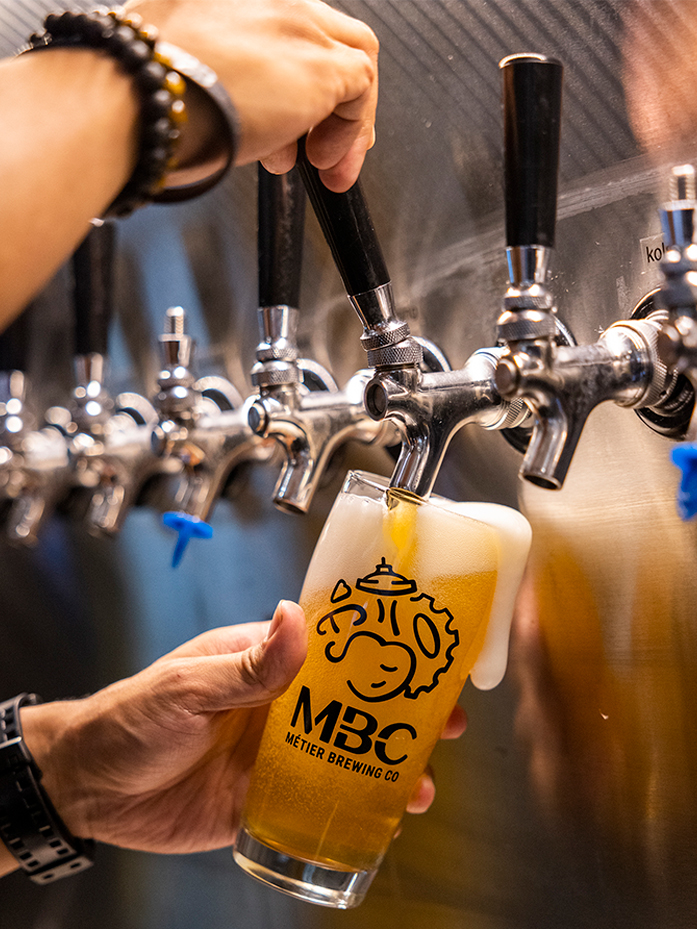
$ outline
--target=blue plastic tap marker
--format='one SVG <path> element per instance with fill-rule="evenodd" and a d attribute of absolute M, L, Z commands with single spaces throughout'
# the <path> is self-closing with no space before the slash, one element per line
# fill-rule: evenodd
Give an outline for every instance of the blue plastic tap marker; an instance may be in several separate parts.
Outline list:
<path fill-rule="evenodd" d="M 681 470 L 682 474 L 680 485 L 677 496 L 677 504 L 680 515 L 685 521 L 697 515 L 697 443 L 686 443 L 675 446 L 671 452 L 671 458 L 674 464 Z"/>
<path fill-rule="evenodd" d="M 165 526 L 174 530 L 179 534 L 175 547 L 172 560 L 172 567 L 176 568 L 180 563 L 190 539 L 193 538 L 208 539 L 212 537 L 213 531 L 212 526 L 200 518 L 193 516 L 181 511 L 171 511 L 163 514 L 162 521 Z"/>

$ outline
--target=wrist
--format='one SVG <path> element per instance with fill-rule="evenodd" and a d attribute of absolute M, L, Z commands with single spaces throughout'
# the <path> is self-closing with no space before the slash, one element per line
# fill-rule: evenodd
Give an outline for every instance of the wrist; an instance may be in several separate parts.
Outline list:
<path fill-rule="evenodd" d="M 35 695 L 25 693 L 0 703 L 0 837 L 4 844 L 33 882 L 43 884 L 71 875 L 90 866 L 93 860 L 93 843 L 77 837 L 69 830 L 42 784 L 43 773 L 25 741 L 20 711 L 23 706 L 33 705 L 40 699 Z M 45 732 L 47 728 L 45 724 L 40 728 Z"/>
<path fill-rule="evenodd" d="M 90 827 L 89 802 L 81 783 L 79 763 L 80 749 L 78 742 L 84 700 L 71 700 L 24 706 L 21 711 L 21 721 L 25 743 L 42 773 L 42 785 L 63 821 L 72 833 L 82 838 L 94 838 Z"/>
<path fill-rule="evenodd" d="M 22 54 L 57 49 L 90 49 L 112 60 L 121 72 L 128 77 L 139 101 L 139 124 L 138 157 L 134 171 L 117 197 L 111 204 L 108 212 L 115 216 L 126 216 L 138 207 L 151 201 L 164 185 L 167 173 L 174 164 L 181 126 L 187 116 L 183 101 L 184 81 L 159 54 L 156 48 L 157 31 L 153 27 L 144 26 L 139 17 L 124 17 L 115 12 L 99 9 L 91 13 L 65 11 L 59 14 L 49 13 L 44 22 L 43 31 L 32 34 Z"/>
<path fill-rule="evenodd" d="M 157 52 L 185 82 L 184 101 L 188 118 L 181 129 L 176 162 L 167 175 L 165 185 L 154 199 L 157 203 L 176 202 L 194 197 L 212 188 L 225 175 L 235 159 L 239 134 L 238 116 L 233 103 L 213 70 L 183 49 L 168 42 L 158 41 L 155 47 Z"/>

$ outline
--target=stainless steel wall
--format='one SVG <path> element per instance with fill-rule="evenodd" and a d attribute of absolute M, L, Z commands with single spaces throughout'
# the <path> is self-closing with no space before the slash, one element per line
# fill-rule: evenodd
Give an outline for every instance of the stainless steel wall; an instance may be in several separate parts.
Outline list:
<path fill-rule="evenodd" d="M 102 864 L 66 887 L 25 890 L 18 875 L 0 883 L 3 926 L 57 925 L 91 927 L 291 926 L 457 929 L 692 929 L 697 920 L 697 754 L 695 747 L 697 529 L 677 519 L 674 500 L 678 476 L 669 462 L 670 441 L 651 432 L 632 412 L 607 405 L 592 412 L 563 491 L 554 493 L 519 484 L 519 457 L 500 436 L 469 427 L 456 436 L 436 488 L 459 499 L 489 499 L 520 506 L 534 525 L 534 549 L 517 616 L 507 677 L 494 692 L 463 691 L 471 725 L 462 741 L 436 750 L 438 799 L 427 816 L 408 819 L 363 907 L 339 915 L 290 901 L 236 873 L 227 852 L 181 859 L 104 851 Z M 381 40 L 381 93 L 376 144 L 362 177 L 402 310 L 415 331 L 438 341 L 458 367 L 478 347 L 492 344 L 504 281 L 499 58 L 529 50 L 557 56 L 566 65 L 558 231 L 552 281 L 561 316 L 580 342 L 591 341 L 657 285 L 658 206 L 670 161 L 697 156 L 691 113 L 692 4 L 654 0 L 342 0 L 335 5 L 369 22 Z M 314 538 L 348 465 L 390 469 L 387 456 L 355 448 L 338 462 L 309 518 L 275 514 L 269 499 L 275 475 L 258 467 L 215 510 L 213 542 L 191 551 L 176 576 L 167 568 L 171 545 L 148 508 L 132 511 L 120 540 L 111 546 L 86 539 L 79 527 L 57 519 L 35 554 L 0 551 L 4 610 L 0 633 L 0 681 L 6 695 L 32 687 L 48 697 L 87 690 L 138 667 L 202 627 L 268 615 L 279 596 L 296 596 Z M 166 306 L 182 303 L 190 311 L 201 373 L 227 371 L 245 393 L 256 342 L 255 171 L 236 170 L 221 188 L 189 206 L 149 209 L 122 223 L 117 323 L 112 348 L 112 386 L 153 390 L 155 338 Z M 330 366 L 341 383 L 363 362 L 359 322 L 349 308 L 317 225 L 308 219 L 301 336 L 303 352 Z M 60 398 L 69 381 L 63 288 L 60 276 L 41 301 L 43 324 L 36 326 L 33 364 L 42 402 Z M 16 41 L 18 14 L 37 16 L 49 4 L 1 2 L 0 24 L 9 47 Z"/>

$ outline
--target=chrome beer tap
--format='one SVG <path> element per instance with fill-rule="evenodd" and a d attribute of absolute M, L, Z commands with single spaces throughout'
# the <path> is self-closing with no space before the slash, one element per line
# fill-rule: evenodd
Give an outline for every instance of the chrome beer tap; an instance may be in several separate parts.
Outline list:
<path fill-rule="evenodd" d="M 426 497 L 431 491 L 447 448 L 455 432 L 468 423 L 499 429 L 516 427 L 528 421 L 529 413 L 523 401 L 508 403 L 499 396 L 493 375 L 502 349 L 494 347 L 482 349 L 474 353 L 460 370 L 453 371 L 443 353 L 428 340 L 411 335 L 408 324 L 400 319 L 396 310 L 390 278 L 368 209 L 359 183 L 343 194 L 332 193 L 324 187 L 315 169 L 301 156 L 300 165 L 306 187 L 352 304 L 363 324 L 362 342 L 374 371 L 365 384 L 364 402 L 367 413 L 376 421 L 393 423 L 401 435 L 401 451 L 391 478 L 391 485 Z"/>
<path fill-rule="evenodd" d="M 394 444 L 395 436 L 388 426 L 375 422 L 367 416 L 363 404 L 363 390 L 370 376 L 369 371 L 358 371 L 340 391 L 331 374 L 318 363 L 298 357 L 297 333 L 304 225 L 305 191 L 297 169 L 284 176 L 274 176 L 259 165 L 259 214 L 258 237 L 259 267 L 259 316 L 261 339 L 256 351 L 257 361 L 252 370 L 252 382 L 260 392 L 249 409 L 249 425 L 259 436 L 272 438 L 282 447 L 285 461 L 272 497 L 276 506 L 290 512 L 307 512 L 322 476 L 333 455 L 340 446 L 352 440 L 368 444 Z M 309 390 L 305 383 L 309 380 L 315 389 Z"/>
<path fill-rule="evenodd" d="M 116 245 L 116 225 L 110 222 L 94 226 L 72 257 L 75 348 L 75 385 L 61 424 L 60 410 L 52 409 L 48 415 L 62 426 L 67 436 L 72 473 L 72 486 L 81 489 L 88 497 L 86 524 L 92 533 L 113 533 L 120 529 L 129 506 L 135 502 L 136 489 L 141 486 L 142 480 L 136 481 L 138 466 L 148 448 L 143 441 L 148 435 L 138 431 L 138 419 L 119 412 L 116 402 L 106 387 L 108 332 L 113 313 L 114 297 L 113 275 Z M 121 439 L 128 434 L 128 440 L 123 446 L 130 454 L 122 456 L 116 451 L 112 437 Z"/>
<path fill-rule="evenodd" d="M 74 288 L 75 336 L 75 387 L 61 423 L 61 411 L 54 408 L 49 412 L 52 420 L 62 425 L 68 440 L 68 452 L 72 470 L 71 486 L 85 491 L 88 497 L 85 524 L 93 535 L 113 535 L 121 529 L 129 509 L 135 504 L 145 483 L 157 474 L 168 473 L 172 468 L 152 454 L 149 435 L 157 417 L 154 406 L 142 395 L 131 392 L 123 393 L 114 398 L 106 388 L 108 335 L 113 309 L 116 227 L 113 222 L 95 225 L 73 255 L 72 263 Z"/>
<path fill-rule="evenodd" d="M 182 474 L 173 502 L 174 510 L 164 514 L 163 523 L 179 533 L 172 566 L 178 566 L 190 537 L 209 538 L 213 531 L 207 521 L 233 470 L 244 462 L 267 462 L 274 453 L 273 443 L 258 438 L 248 425 L 248 403 L 244 403 L 236 388 L 224 377 L 209 376 L 196 379 L 192 371 L 194 341 L 186 332 L 186 314 L 182 307 L 171 307 L 166 311 L 164 332 L 159 339 L 163 366 L 158 376 L 159 391 L 154 399 L 160 422 L 151 431 L 151 447 L 157 456 L 181 463 Z"/>
<path fill-rule="evenodd" d="M 697 389 L 697 245 L 694 241 L 697 204 L 697 181 L 694 167 L 688 164 L 675 167 L 671 174 L 669 200 L 660 211 L 665 243 L 665 255 L 661 265 L 664 281 L 659 294 L 660 303 L 668 313 L 659 336 L 658 349 L 660 357 L 674 375 L 688 381 L 692 388 L 689 415 L 683 434 L 676 437 L 687 440 L 672 449 L 671 458 L 682 473 L 677 499 L 678 509 L 683 519 L 689 519 L 697 515 L 697 415 L 695 411 L 694 396 Z"/>
<path fill-rule="evenodd" d="M 659 339 L 659 353 L 662 359 L 674 372 L 684 375 L 692 385 L 693 390 L 697 389 L 697 246 L 694 242 L 695 214 L 697 207 L 697 182 L 693 165 L 682 165 L 674 168 L 671 174 L 669 200 L 660 211 L 664 237 L 665 255 L 661 265 L 664 282 L 660 291 L 660 302 L 667 312 Z M 689 441 L 697 440 L 697 418 L 693 413 L 684 437 Z"/>
<path fill-rule="evenodd" d="M 8 326 L 0 336 L 0 494 L 3 500 L 13 499 L 23 488 L 24 438 L 36 429 L 36 416 L 27 404 L 28 383 L 26 371 L 27 355 L 27 323 L 30 312 L 28 308 L 25 313 Z"/>
<path fill-rule="evenodd" d="M 66 406 L 55 406 L 46 412 L 46 427 L 29 433 L 24 441 L 23 487 L 16 495 L 8 516 L 7 530 L 10 540 L 31 543 L 36 541 L 41 525 L 59 503 L 77 491 L 87 497 L 86 521 L 90 531 L 112 533 L 120 529 L 128 509 L 135 501 L 142 485 L 161 465 L 150 452 L 149 429 L 142 428 L 145 422 L 156 418 L 153 408 L 144 398 L 134 394 L 124 394 L 114 399 L 105 387 L 108 330 L 113 306 L 113 265 L 115 246 L 115 229 L 112 223 L 94 225 L 72 257 L 72 268 L 75 351 L 75 387 Z"/>
<path fill-rule="evenodd" d="M 659 410 L 669 401 L 670 381 L 665 365 L 659 359 L 656 346 L 661 324 L 658 314 L 613 323 L 593 345 L 558 345 L 556 311 L 547 280 L 549 257 L 554 244 L 561 113 L 562 65 L 556 60 L 537 55 L 512 55 L 501 62 L 504 92 L 504 132 L 507 252 L 510 284 L 503 301 L 503 311 L 498 320 L 498 337 L 507 347 L 496 368 L 495 381 L 501 396 L 511 401 L 522 399 L 531 407 L 535 421 L 521 470 L 522 477 L 544 488 L 561 489 L 587 417 L 598 404 L 609 399 L 627 408 Z"/>
<path fill-rule="evenodd" d="M 50 427 L 38 429 L 38 416 L 32 407 L 27 369 L 29 319 L 32 312 L 31 306 L 0 337 L 0 495 L 6 507 L 5 533 L 9 541 L 24 544 L 33 544 L 37 541 L 39 528 L 52 509 L 57 487 L 61 487 L 69 470 L 66 441 L 59 431 Z"/>

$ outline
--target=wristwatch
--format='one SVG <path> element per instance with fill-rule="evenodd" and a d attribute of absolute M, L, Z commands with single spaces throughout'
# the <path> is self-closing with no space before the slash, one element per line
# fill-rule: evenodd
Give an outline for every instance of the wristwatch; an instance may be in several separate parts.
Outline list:
<path fill-rule="evenodd" d="M 33 882 L 44 884 L 86 869 L 94 862 L 94 842 L 73 836 L 62 821 L 41 784 L 42 773 L 25 744 L 23 738 L 19 712 L 22 706 L 40 703 L 40 698 L 35 694 L 24 693 L 0 704 L 0 837 Z"/>

